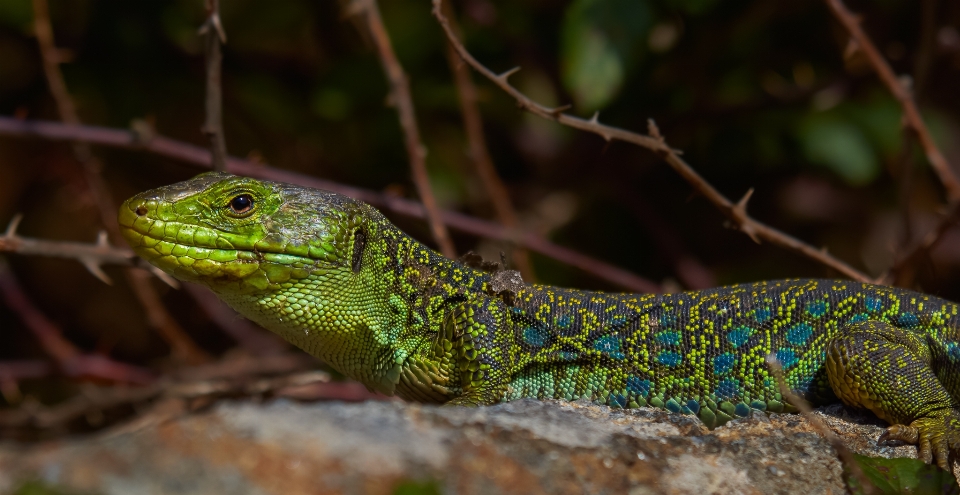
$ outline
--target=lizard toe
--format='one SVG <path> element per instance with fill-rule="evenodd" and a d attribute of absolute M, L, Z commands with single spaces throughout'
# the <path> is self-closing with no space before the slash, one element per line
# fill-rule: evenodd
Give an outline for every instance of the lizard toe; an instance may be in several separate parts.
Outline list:
<path fill-rule="evenodd" d="M 949 470 L 951 459 L 956 458 L 960 450 L 960 414 L 953 409 L 945 412 L 939 411 L 928 417 L 920 418 L 912 422 L 909 428 L 916 429 L 918 436 L 919 444 L 918 458 L 929 464 L 935 463 L 942 469 Z"/>
<path fill-rule="evenodd" d="M 919 442 L 919 430 L 911 426 L 900 424 L 889 426 L 886 430 L 877 440 L 878 444 L 888 441 L 900 441 L 908 444 L 915 445 Z"/>

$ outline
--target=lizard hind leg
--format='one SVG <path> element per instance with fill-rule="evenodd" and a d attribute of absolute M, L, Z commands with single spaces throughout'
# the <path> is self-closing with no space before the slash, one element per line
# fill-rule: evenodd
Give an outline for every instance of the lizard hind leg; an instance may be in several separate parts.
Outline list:
<path fill-rule="evenodd" d="M 960 454 L 960 414 L 957 403 L 937 377 L 932 366 L 932 354 L 924 334 L 896 327 L 888 323 L 876 321 L 865 321 L 846 326 L 828 345 L 825 365 L 829 383 L 835 394 L 847 405 L 866 408 L 892 425 L 877 441 L 898 440 L 917 445 L 919 458 L 928 463 L 935 461 L 941 468 L 948 469 L 950 459 Z"/>

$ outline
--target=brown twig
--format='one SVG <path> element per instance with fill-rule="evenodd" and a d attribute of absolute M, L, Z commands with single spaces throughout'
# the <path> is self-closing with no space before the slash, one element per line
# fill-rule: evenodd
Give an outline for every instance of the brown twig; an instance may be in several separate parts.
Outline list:
<path fill-rule="evenodd" d="M 743 232 L 757 242 L 763 240 L 802 254 L 853 279 L 864 282 L 872 281 L 870 277 L 828 254 L 825 250 L 816 248 L 782 232 L 755 220 L 746 213 L 746 205 L 754 190 L 749 190 L 737 203 L 733 203 L 719 192 L 682 159 L 677 151 L 667 145 L 654 122 L 650 119 L 648 127 L 649 136 L 598 123 L 598 113 L 588 120 L 562 113 L 569 107 L 548 108 L 533 101 L 509 83 L 507 78 L 520 69 L 515 68 L 500 74 L 494 73 L 475 59 L 459 41 L 441 10 L 442 0 L 433 0 L 433 12 L 450 41 L 464 61 L 516 100 L 518 106 L 536 115 L 576 129 L 597 134 L 607 141 L 618 140 L 631 143 L 648 149 L 658 154 L 680 175 L 725 215 Z"/>
<path fill-rule="evenodd" d="M 897 257 L 889 270 L 878 279 L 882 283 L 892 283 L 906 267 L 931 250 L 942 240 L 944 234 L 954 225 L 960 220 L 960 201 L 951 205 L 935 228 L 922 237 L 918 239 L 902 250 L 901 254 Z"/>
<path fill-rule="evenodd" d="M 456 259 L 456 250 L 443 221 L 431 187 L 425 161 L 426 151 L 421 139 L 416 119 L 408 78 L 395 54 L 375 0 L 354 0 L 353 11 L 364 18 L 390 85 L 390 102 L 396 107 L 405 139 L 405 146 L 409 157 L 412 177 L 426 212 L 426 218 L 433 236 L 442 254 L 451 259 Z"/>
<path fill-rule="evenodd" d="M 37 308 L 25 294 L 4 260 L 0 257 L 0 295 L 6 305 L 18 315 L 28 329 L 35 335 L 44 351 L 56 361 L 63 375 L 74 377 L 92 377 L 122 383 L 144 384 L 153 381 L 154 375 L 149 371 L 135 366 L 117 362 L 103 356 L 82 354 L 79 349 L 63 337 L 62 331 Z"/>
<path fill-rule="evenodd" d="M 204 38 L 206 63 L 206 118 L 202 130 L 210 141 L 212 168 L 217 171 L 225 171 L 227 153 L 222 121 L 222 91 L 221 87 L 222 59 L 221 44 L 226 44 L 226 35 L 223 29 L 219 13 L 219 0 L 206 0 L 207 19 L 197 33 Z"/>
<path fill-rule="evenodd" d="M 93 275 L 105 283 L 112 284 L 111 280 L 102 269 L 102 265 L 111 265 L 132 266 L 146 269 L 151 271 L 162 280 L 173 287 L 180 286 L 177 281 L 136 256 L 130 249 L 114 247 L 109 242 L 105 232 L 101 232 L 95 244 L 82 243 L 65 241 L 52 241 L 22 237 L 16 233 L 22 217 L 17 214 L 9 224 L 6 230 L 0 237 L 0 252 L 6 252 L 27 255 L 66 258 L 78 261 Z"/>
<path fill-rule="evenodd" d="M 478 103 L 476 87 L 473 82 L 470 70 L 463 61 L 452 44 L 447 43 L 446 55 L 457 88 L 460 107 L 467 139 L 469 157 L 475 168 L 476 172 L 500 223 L 511 229 L 517 228 L 519 224 L 517 215 L 507 190 L 499 176 L 489 153 Z M 518 248 L 513 251 L 512 261 L 527 282 L 534 281 L 535 275 L 528 251 Z M 451 3 L 446 2 L 443 7 L 454 31 L 459 32 Z"/>
<path fill-rule="evenodd" d="M 162 304 L 159 296 L 149 284 L 149 279 L 143 276 L 143 272 L 129 268 L 126 272 L 127 280 L 145 311 L 151 324 L 171 347 L 174 354 L 194 363 L 202 362 L 206 357 L 177 323 Z M 55 43 L 46 0 L 33 0 L 34 20 L 35 31 L 40 49 L 46 80 L 56 103 L 61 119 L 68 124 L 77 125 L 81 123 L 73 101 L 68 91 L 58 64 L 62 61 Z M 88 143 L 77 139 L 73 144 L 75 157 L 81 165 L 88 188 L 95 201 L 101 221 L 114 243 L 122 242 L 116 219 L 116 206 L 101 174 L 102 165 L 98 158 L 94 156 Z"/>
<path fill-rule="evenodd" d="M 780 391 L 787 402 L 797 408 L 800 413 L 815 430 L 831 444 L 850 476 L 857 480 L 864 494 L 870 494 L 877 493 L 875 486 L 865 474 L 851 452 L 839 437 L 816 416 L 808 403 L 802 398 L 796 395 L 785 382 L 781 365 L 775 354 L 769 354 L 766 358 L 766 363 L 775 377 Z"/>
<path fill-rule="evenodd" d="M 214 399 L 226 397 L 288 397 L 299 400 L 385 400 L 385 396 L 368 392 L 358 382 L 332 382 L 329 373 L 313 369 L 317 361 L 302 353 L 298 352 L 254 358 L 240 356 L 205 365 L 182 368 L 146 386 L 133 388 L 121 387 L 86 387 L 76 396 L 54 407 L 22 407 L 10 410 L 0 410 L 0 428 L 19 428 L 30 427 L 40 430 L 58 428 L 91 414 L 95 415 L 117 407 L 174 400 L 203 405 Z M 26 370 L 26 364 L 36 367 L 31 363 L 10 363 Z M 0 374 L 4 370 L 7 363 L 0 363 Z M 186 406 L 177 410 L 188 410 Z"/>
<path fill-rule="evenodd" d="M 208 168 L 210 164 L 210 152 L 204 148 L 157 135 L 150 135 L 148 140 L 133 131 L 92 126 L 74 126 L 44 121 L 26 121 L 0 116 L 0 135 L 6 135 L 68 141 L 79 140 L 113 147 L 144 151 Z M 464 232 L 483 237 L 514 243 L 584 271 L 625 289 L 638 292 L 660 292 L 660 285 L 615 266 L 553 243 L 534 233 L 515 231 L 498 224 L 452 211 L 442 211 L 441 217 L 445 224 Z M 425 218 L 425 211 L 422 205 L 414 201 L 279 169 L 235 157 L 227 157 L 227 172 L 263 179 L 292 183 L 331 191 L 355 198 L 400 215 L 415 218 Z"/>
<path fill-rule="evenodd" d="M 859 17 L 847 9 L 842 0 L 825 0 L 832 13 L 849 33 L 857 48 L 865 54 L 871 66 L 884 84 L 901 105 L 904 115 L 904 125 L 915 132 L 927 158 L 944 187 L 950 204 L 960 200 L 960 179 L 947 161 L 933 139 L 920 113 L 909 88 L 900 81 L 861 26 Z"/>

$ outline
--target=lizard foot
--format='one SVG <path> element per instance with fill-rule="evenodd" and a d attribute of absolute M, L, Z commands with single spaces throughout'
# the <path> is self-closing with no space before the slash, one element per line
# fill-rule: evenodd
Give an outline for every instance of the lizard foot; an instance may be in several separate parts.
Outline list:
<path fill-rule="evenodd" d="M 950 471 L 950 458 L 957 458 L 960 453 L 960 414 L 956 410 L 936 411 L 931 416 L 920 418 L 912 422 L 909 426 L 901 424 L 889 426 L 877 441 L 897 440 L 918 446 L 918 458 L 928 464 L 935 462 L 940 468 Z"/>

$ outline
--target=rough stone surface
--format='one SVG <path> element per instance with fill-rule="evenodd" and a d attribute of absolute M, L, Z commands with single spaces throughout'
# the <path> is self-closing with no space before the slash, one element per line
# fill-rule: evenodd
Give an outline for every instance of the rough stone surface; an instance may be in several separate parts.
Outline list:
<path fill-rule="evenodd" d="M 623 411 L 587 403 L 523 400 L 491 407 L 471 409 L 388 402 L 301 404 L 281 401 L 270 404 L 221 403 L 210 410 L 136 428 L 120 427 L 91 436 L 33 445 L 0 444 L 0 493 L 9 493 L 29 479 L 64 488 L 69 493 L 138 494 L 298 494 L 302 493 L 391 494 L 403 483 L 431 483 L 443 493 L 462 494 L 614 493 L 618 494 L 755 493 L 844 493 L 840 463 L 830 445 L 799 415 L 756 415 L 708 432 L 696 419 L 649 409 Z M 836 406 L 816 412 L 855 451 L 867 455 L 892 457 L 917 455 L 914 446 L 877 447 L 875 440 L 884 428 L 878 420 Z"/>

